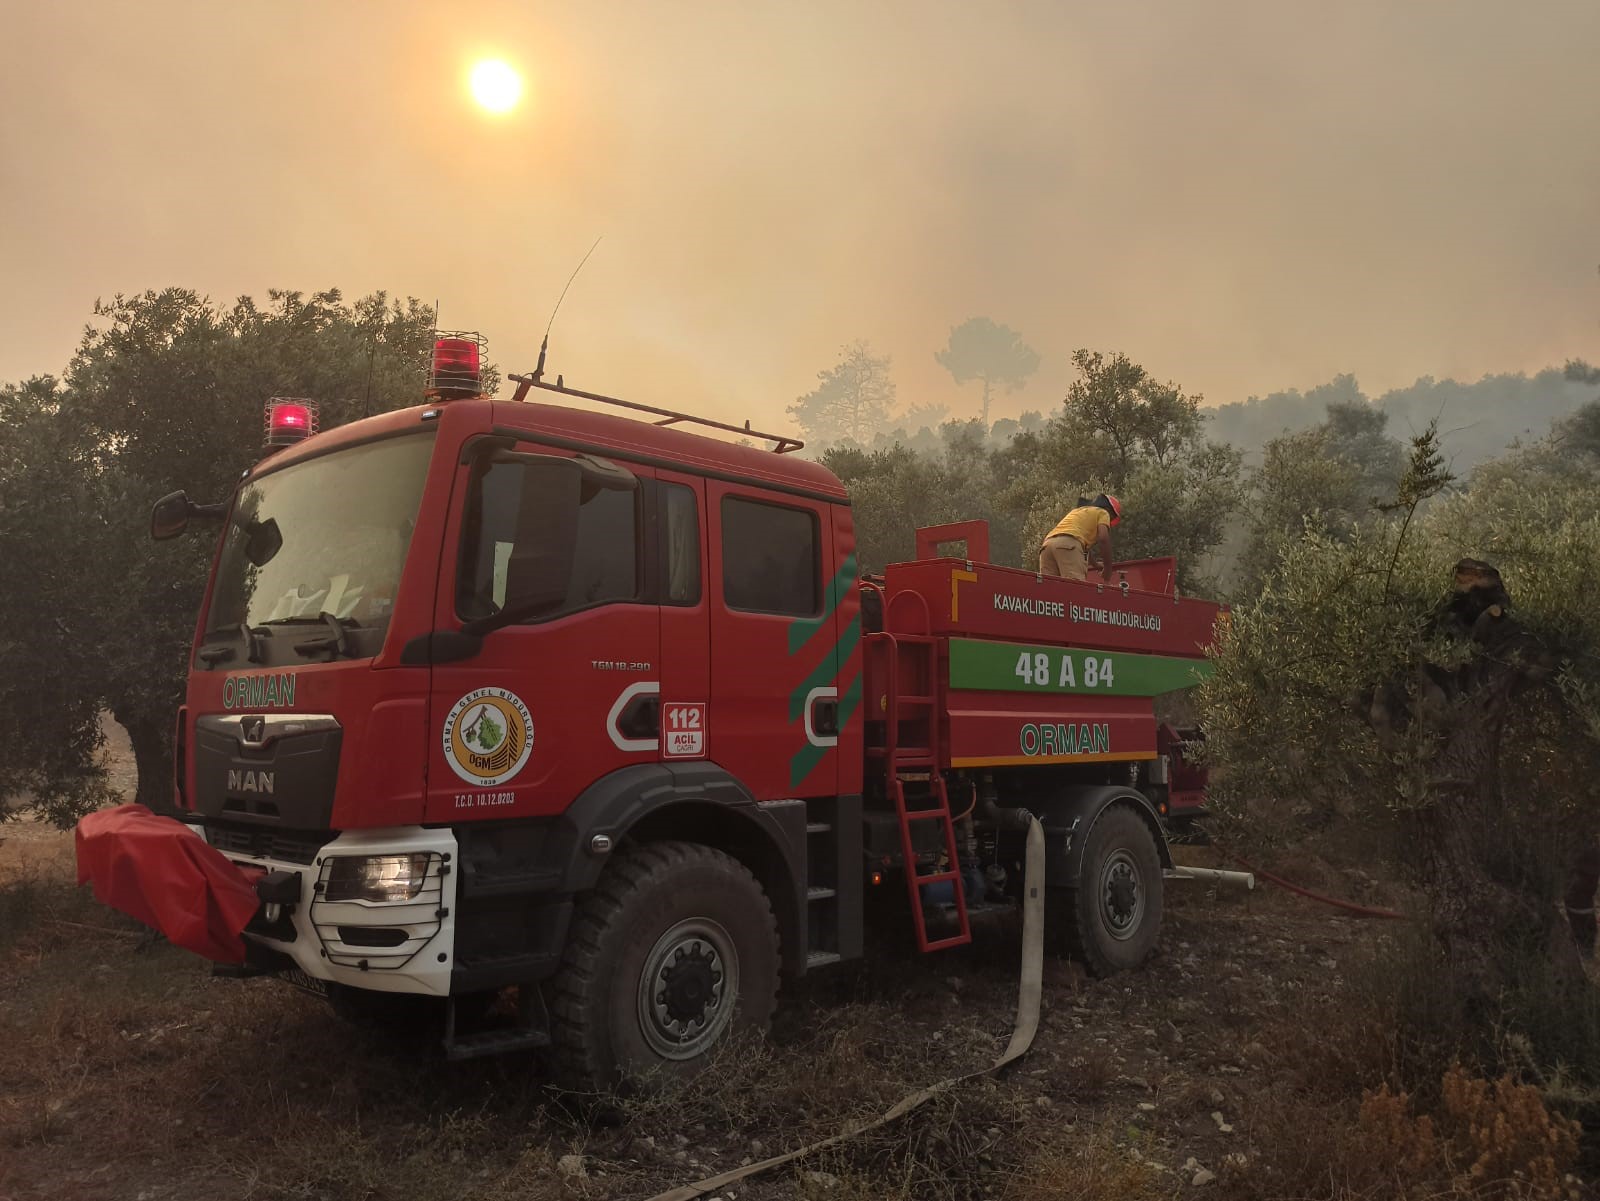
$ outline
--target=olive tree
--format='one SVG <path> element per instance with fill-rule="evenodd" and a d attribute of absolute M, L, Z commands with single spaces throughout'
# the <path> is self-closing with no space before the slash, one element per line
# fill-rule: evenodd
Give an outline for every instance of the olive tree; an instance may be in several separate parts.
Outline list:
<path fill-rule="evenodd" d="M 1258 599 L 1232 612 L 1215 649 L 1215 672 L 1198 695 L 1212 759 L 1222 766 L 1217 801 L 1237 812 L 1253 799 L 1306 797 L 1346 805 L 1356 820 L 1389 823 L 1400 833 L 1397 850 L 1428 899 L 1433 933 L 1463 995 L 1491 1005 L 1530 954 L 1570 958 L 1571 941 L 1560 939 L 1552 893 L 1562 865 L 1548 861 L 1552 822 L 1591 832 L 1593 804 L 1587 795 L 1553 796 L 1531 784 L 1551 759 L 1591 756 L 1599 724 L 1594 653 L 1600 649 L 1600 621 L 1592 603 L 1595 564 L 1600 563 L 1600 524 L 1593 485 L 1548 489 L 1472 488 L 1420 510 L 1449 483 L 1431 428 L 1416 438 L 1394 501 L 1342 537 L 1314 528 L 1284 548 Z M 1529 714 L 1551 714 L 1560 719 L 1527 721 Z"/>
<path fill-rule="evenodd" d="M 0 631 L 0 727 L 9 735 L 0 774 L 0 817 L 16 811 L 19 798 L 64 823 L 108 797 L 98 762 L 101 712 L 108 710 L 127 731 L 138 769 L 138 800 L 155 808 L 171 801 L 173 721 L 212 548 L 203 535 L 153 546 L 147 536 L 150 504 L 180 486 L 199 500 L 224 500 L 239 472 L 259 455 L 263 401 L 275 394 L 319 399 L 326 426 L 421 401 L 430 348 L 431 312 L 415 300 L 396 304 L 380 293 L 349 304 L 337 293 L 273 292 L 262 306 L 247 298 L 225 307 L 179 288 L 97 303 L 93 321 L 63 376 L 0 389 Z"/>

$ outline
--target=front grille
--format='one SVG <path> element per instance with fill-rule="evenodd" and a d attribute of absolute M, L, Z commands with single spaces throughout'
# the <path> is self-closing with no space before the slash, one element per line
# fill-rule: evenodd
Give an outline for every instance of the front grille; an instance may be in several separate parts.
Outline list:
<path fill-rule="evenodd" d="M 244 828 L 207 823 L 206 836 L 210 844 L 221 852 L 267 858 L 303 864 L 313 864 L 318 852 L 335 836 L 330 832 L 273 830 L 256 827 Z"/>

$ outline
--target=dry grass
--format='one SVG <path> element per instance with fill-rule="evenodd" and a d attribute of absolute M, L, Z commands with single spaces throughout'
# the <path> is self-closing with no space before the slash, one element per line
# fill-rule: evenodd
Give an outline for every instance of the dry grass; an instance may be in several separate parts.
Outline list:
<path fill-rule="evenodd" d="M 1421 1195 L 1445 1188 L 1463 1194 L 1492 1190 L 1532 1201 L 1578 1201 L 1581 1195 L 1574 1169 L 1581 1130 L 1577 1123 L 1549 1112 L 1538 1090 L 1505 1076 L 1491 1082 L 1454 1066 L 1441 1081 L 1439 1108 L 1434 1115 L 1414 1113 L 1409 1096 L 1382 1088 L 1364 1097 L 1356 1128 L 1373 1171 L 1391 1182 L 1395 1196 Z"/>
<path fill-rule="evenodd" d="M 894 950 L 791 990 L 773 1039 L 732 1047 L 699 1079 L 672 1095 L 635 1097 L 603 1110 L 547 1093 L 532 1057 L 451 1066 L 429 1044 L 347 1028 L 321 1003 L 273 981 L 211 980 L 202 961 L 144 936 L 71 885 L 70 840 L 33 831 L 0 847 L 0 1198 L 77 1200 L 218 1198 L 379 1201 L 638 1198 L 833 1134 L 946 1074 L 987 1064 L 1005 1041 L 1015 997 L 1014 935 L 930 961 Z M 1065 963 L 1048 965 L 1045 1023 L 1033 1053 L 1003 1076 L 959 1086 L 892 1125 L 733 1189 L 741 1201 L 887 1199 L 895 1201 L 1066 1201 L 1206 1195 L 1229 1200 L 1550 1197 L 1485 1183 L 1488 1174 L 1544 1171 L 1529 1150 L 1547 1140 L 1556 1181 L 1570 1167 L 1573 1130 L 1508 1085 L 1459 1078 L 1455 1103 L 1439 1078 L 1400 1100 L 1405 1076 L 1391 1014 L 1353 983 L 1375 946 L 1373 928 L 1306 910 L 1290 899 L 1175 889 L 1164 951 L 1145 973 L 1094 983 Z M 1469 1131 L 1500 1121 L 1512 1134 L 1478 1145 Z M 1433 1125 L 1436 1153 L 1418 1158 L 1423 1118 Z M 1217 1177 L 1202 1193 L 1191 1180 L 1202 1167 Z"/>

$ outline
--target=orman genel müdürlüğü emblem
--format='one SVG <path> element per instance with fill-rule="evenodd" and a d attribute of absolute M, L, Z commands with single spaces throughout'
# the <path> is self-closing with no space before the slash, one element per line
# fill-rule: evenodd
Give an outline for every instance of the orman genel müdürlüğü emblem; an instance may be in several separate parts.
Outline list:
<path fill-rule="evenodd" d="M 485 787 L 497 786 L 515 777 L 527 763 L 534 744 L 534 728 L 528 708 L 516 694 L 501 688 L 482 688 L 468 693 L 454 704 L 444 724 L 443 747 L 446 758 L 454 772 L 467 783 Z"/>

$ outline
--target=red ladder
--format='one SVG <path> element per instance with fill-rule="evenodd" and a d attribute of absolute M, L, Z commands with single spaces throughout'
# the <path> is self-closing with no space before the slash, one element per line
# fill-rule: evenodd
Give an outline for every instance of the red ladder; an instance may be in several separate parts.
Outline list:
<path fill-rule="evenodd" d="M 887 784 L 899 818 L 904 868 L 919 951 L 927 952 L 972 942 L 947 791 L 940 769 L 937 665 L 938 639 L 926 635 L 870 634 L 869 638 L 883 647 L 886 688 L 884 701 L 885 745 L 868 752 L 884 760 Z M 958 933 L 930 942 L 920 887 L 947 881 L 951 884 L 958 920 Z M 920 875 L 912 835 L 912 823 L 934 820 L 943 824 L 947 869 Z M 906 770 L 915 780 L 925 778 L 931 806 L 913 808 L 908 804 Z M 900 743 L 904 710 L 911 710 L 919 729 L 925 731 L 923 743 Z M 910 691 L 905 690 L 908 682 L 902 671 L 911 673 Z"/>

